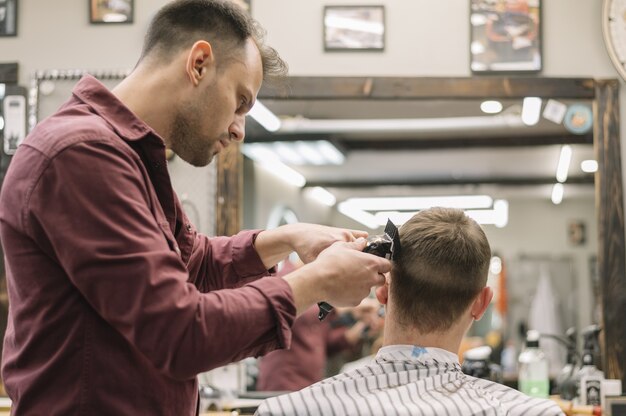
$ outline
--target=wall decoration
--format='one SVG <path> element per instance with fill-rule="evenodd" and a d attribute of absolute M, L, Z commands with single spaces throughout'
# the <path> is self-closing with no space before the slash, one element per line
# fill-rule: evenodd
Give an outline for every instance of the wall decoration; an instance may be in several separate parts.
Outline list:
<path fill-rule="evenodd" d="M 324 49 L 327 51 L 361 51 L 365 50 L 376 51 L 380 51 L 384 50 L 385 38 L 385 29 L 384 6 L 324 6 Z"/>
<path fill-rule="evenodd" d="M 586 242 L 586 225 L 584 221 L 580 220 L 570 220 L 567 224 L 567 229 L 568 241 L 571 245 L 576 246 L 584 245 Z"/>
<path fill-rule="evenodd" d="M 14 95 L 6 95 L 3 100 L 4 128 L 3 137 L 4 135 L 3 146 L 4 153 L 8 155 L 13 155 L 26 136 L 27 128 L 27 113 L 26 98 L 25 94 L 16 94 Z"/>
<path fill-rule="evenodd" d="M 17 16 L 18 4 L 18 0 L 0 0 L 0 36 L 17 36 L 17 23 L 18 21 Z"/>
<path fill-rule="evenodd" d="M 561 124 L 565 116 L 567 109 L 567 105 L 559 100 L 553 99 L 548 99 L 548 100 L 542 114 L 544 118 L 551 121 L 556 124 Z"/>
<path fill-rule="evenodd" d="M 470 14 L 470 65 L 473 73 L 514 72 L 539 72 L 542 68 L 541 37 L 541 0 L 470 0 L 471 7 Z"/>
<path fill-rule="evenodd" d="M 134 7 L 134 0 L 89 0 L 90 8 L 90 22 L 98 24 L 121 23 L 133 23 Z"/>
<path fill-rule="evenodd" d="M 585 104 L 573 104 L 568 109 L 564 117 L 563 123 L 567 130 L 574 134 L 578 134 L 580 135 L 588 133 L 593 128 L 593 113 L 591 107 Z"/>

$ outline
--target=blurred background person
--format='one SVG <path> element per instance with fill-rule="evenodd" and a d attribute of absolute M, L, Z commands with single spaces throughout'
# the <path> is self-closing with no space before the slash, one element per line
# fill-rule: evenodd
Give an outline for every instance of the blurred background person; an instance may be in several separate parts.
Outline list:
<path fill-rule="evenodd" d="M 382 332 L 382 319 L 379 315 L 380 303 L 372 298 L 365 298 L 361 304 L 354 308 L 335 308 L 322 322 L 318 318 L 319 307 L 313 305 L 297 318 L 292 328 L 292 343 L 290 349 L 276 350 L 260 358 L 258 378 L 256 384 L 256 391 L 292 391 L 299 390 L 323 379 L 326 375 L 328 358 L 347 351 L 350 356 L 360 355 L 364 341 Z M 291 261 L 287 260 L 279 272 L 279 276 L 289 273 L 302 265 L 300 260 Z"/>

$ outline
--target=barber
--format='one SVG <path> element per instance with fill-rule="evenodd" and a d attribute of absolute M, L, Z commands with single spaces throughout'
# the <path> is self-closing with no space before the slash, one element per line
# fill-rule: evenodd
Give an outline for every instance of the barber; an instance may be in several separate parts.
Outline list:
<path fill-rule="evenodd" d="M 172 188 L 164 152 L 168 147 L 191 165 L 204 166 L 233 141 L 243 141 L 245 116 L 253 105 L 264 78 L 285 73 L 285 64 L 274 50 L 264 44 L 258 26 L 248 15 L 229 2 L 217 0 L 176 0 L 163 7 L 151 22 L 137 67 L 111 92 L 91 76 L 84 76 L 75 87 L 71 97 L 56 113 L 39 124 L 18 149 L 7 173 L 0 196 L 0 235 L 6 256 L 9 315 L 2 360 L 2 379 L 13 403 L 12 414 L 193 415 L 197 410 L 197 374 L 239 359 L 289 347 L 294 316 L 322 299 L 338 306 L 356 305 L 372 287 L 385 281 L 380 275 L 390 270 L 389 261 L 362 252 L 365 233 L 310 224 L 294 224 L 267 231 L 244 231 L 232 237 L 209 238 L 195 231 Z M 276 263 L 294 251 L 308 264 L 286 276 L 265 278 Z"/>

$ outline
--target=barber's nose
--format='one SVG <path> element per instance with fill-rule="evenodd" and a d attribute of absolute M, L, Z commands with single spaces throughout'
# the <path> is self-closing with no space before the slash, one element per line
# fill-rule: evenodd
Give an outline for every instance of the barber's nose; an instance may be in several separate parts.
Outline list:
<path fill-rule="evenodd" d="M 243 141 L 245 136 L 245 116 L 243 117 L 238 116 L 235 120 L 231 125 L 229 129 L 230 139 L 237 141 Z"/>

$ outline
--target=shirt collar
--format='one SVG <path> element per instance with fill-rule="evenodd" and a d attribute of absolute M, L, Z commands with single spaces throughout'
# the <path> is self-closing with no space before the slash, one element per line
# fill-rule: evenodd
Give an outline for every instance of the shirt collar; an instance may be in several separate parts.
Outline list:
<path fill-rule="evenodd" d="M 400 357 L 407 360 L 424 362 L 429 361 L 449 362 L 458 364 L 459 362 L 458 355 L 444 349 L 432 347 L 424 347 L 412 345 L 390 345 L 381 348 L 376 355 L 376 360 L 380 359 L 384 360 L 388 358 L 397 359 Z"/>
<path fill-rule="evenodd" d="M 90 75 L 84 75 L 76 85 L 73 90 L 73 94 L 79 99 L 93 108 L 96 113 L 106 120 L 121 137 L 128 141 L 135 141 L 140 139 L 151 133 L 156 136 L 159 137 L 148 125 L 141 120 L 129 109 L 110 91 L 99 81 L 94 77 Z"/>

